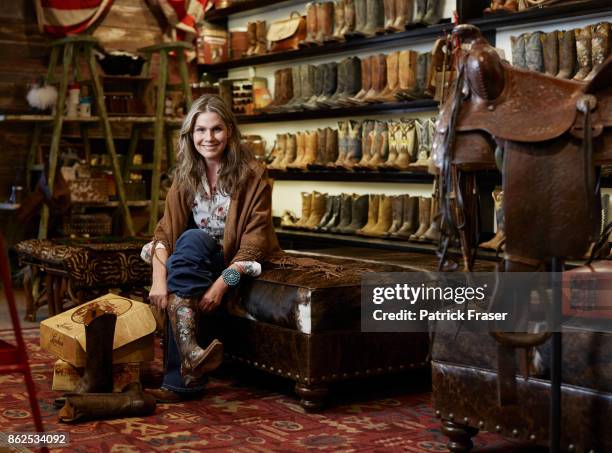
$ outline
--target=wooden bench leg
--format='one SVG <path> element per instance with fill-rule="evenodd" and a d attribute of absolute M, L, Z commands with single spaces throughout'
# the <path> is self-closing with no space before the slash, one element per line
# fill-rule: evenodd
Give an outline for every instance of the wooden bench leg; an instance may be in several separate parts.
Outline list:
<path fill-rule="evenodd" d="M 329 393 L 329 387 L 326 385 L 321 385 L 311 386 L 296 382 L 295 389 L 296 394 L 301 398 L 300 403 L 303 408 L 307 411 L 319 411 L 324 405 L 325 400 Z"/>
<path fill-rule="evenodd" d="M 471 438 L 477 434 L 479 430 L 469 426 L 456 423 L 449 420 L 442 420 L 442 431 L 449 440 L 447 447 L 452 453 L 467 453 L 471 451 L 474 445 Z"/>

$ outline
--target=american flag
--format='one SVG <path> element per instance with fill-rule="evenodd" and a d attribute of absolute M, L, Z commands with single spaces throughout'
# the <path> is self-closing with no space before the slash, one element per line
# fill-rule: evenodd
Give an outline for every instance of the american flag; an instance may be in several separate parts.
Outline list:
<path fill-rule="evenodd" d="M 34 0 L 35 4 L 39 29 L 44 33 L 57 37 L 61 37 L 69 35 L 76 35 L 84 32 L 100 18 L 112 5 L 112 0 Z"/>

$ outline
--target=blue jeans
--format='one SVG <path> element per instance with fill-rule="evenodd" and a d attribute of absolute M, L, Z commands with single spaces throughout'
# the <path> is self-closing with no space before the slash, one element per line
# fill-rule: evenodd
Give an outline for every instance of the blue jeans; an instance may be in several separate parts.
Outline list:
<path fill-rule="evenodd" d="M 177 241 L 174 252 L 169 258 L 166 264 L 167 270 L 168 292 L 180 297 L 199 300 L 206 291 L 219 276 L 224 268 L 224 259 L 222 250 L 212 237 L 200 229 L 191 229 L 184 232 Z M 168 320 L 166 343 L 166 356 L 165 369 L 162 388 L 181 393 L 197 393 L 203 391 L 204 385 L 188 387 L 184 384 L 180 371 L 181 362 L 179 350 L 171 324 Z"/>

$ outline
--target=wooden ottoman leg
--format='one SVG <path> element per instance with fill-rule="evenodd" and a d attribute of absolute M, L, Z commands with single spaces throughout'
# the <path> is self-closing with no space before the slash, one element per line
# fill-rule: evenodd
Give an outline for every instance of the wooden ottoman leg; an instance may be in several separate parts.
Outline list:
<path fill-rule="evenodd" d="M 26 302 L 26 311 L 24 319 L 25 321 L 36 322 L 36 317 L 37 305 L 34 299 L 33 288 L 33 278 L 32 274 L 33 272 L 32 267 L 29 265 L 25 267 L 24 272 L 23 280 L 24 294 Z"/>
<path fill-rule="evenodd" d="M 296 383 L 295 388 L 296 393 L 301 399 L 300 403 L 306 411 L 315 411 L 319 410 L 323 407 L 325 399 L 329 393 L 329 387 L 326 385 L 311 386 L 300 383 Z"/>
<path fill-rule="evenodd" d="M 471 439 L 473 437 L 477 434 L 479 430 L 469 426 L 456 423 L 449 420 L 442 420 L 442 431 L 449 439 L 447 447 L 452 453 L 467 453 L 471 451 L 474 445 Z"/>

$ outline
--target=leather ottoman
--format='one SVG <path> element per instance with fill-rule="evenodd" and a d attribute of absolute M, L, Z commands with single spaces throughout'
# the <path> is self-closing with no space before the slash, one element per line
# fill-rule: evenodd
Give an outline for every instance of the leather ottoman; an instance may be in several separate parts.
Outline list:
<path fill-rule="evenodd" d="M 361 332 L 360 323 L 360 274 L 347 278 L 340 275 L 326 277 L 293 269 L 264 270 L 260 277 L 241 284 L 241 296 L 236 302 L 228 304 L 221 334 L 226 353 L 229 357 L 257 368 L 295 381 L 295 391 L 301 398 L 303 408 L 314 410 L 320 408 L 329 392 L 329 384 L 346 380 L 427 367 L 428 337 L 427 333 L 373 333 Z M 368 268 L 370 272 L 407 272 L 406 268 L 353 260 L 314 256 L 326 262 L 342 266 L 344 270 Z"/>
<path fill-rule="evenodd" d="M 26 267 L 24 282 L 26 301 L 26 320 L 35 321 L 37 308 L 47 303 L 49 307 L 49 316 L 63 312 L 64 301 L 77 305 L 106 293 L 109 289 L 116 288 L 120 289 L 123 295 L 138 294 L 146 300 L 147 294 L 143 287 L 150 285 L 151 267 L 140 258 L 141 248 L 148 240 L 133 238 L 96 238 L 94 239 L 33 239 L 20 242 L 14 248 L 18 255 L 20 264 Z"/>
<path fill-rule="evenodd" d="M 497 398 L 497 342 L 487 333 L 460 332 L 455 338 L 456 323 L 439 323 L 433 345 L 432 378 L 433 405 L 437 415 L 442 418 L 443 432 L 450 438 L 449 449 L 456 452 L 468 452 L 472 447 L 471 438 L 481 429 L 547 446 L 549 435 L 548 421 L 549 417 L 550 383 L 545 372 L 540 376 L 525 377 L 517 376 L 517 402 L 500 407 Z M 562 339 L 562 388 L 561 451 L 605 452 L 612 451 L 612 432 L 610 425 L 612 414 L 612 334 L 591 331 L 577 323 L 564 324 Z M 550 360 L 550 340 L 538 349 L 542 354 L 543 362 L 547 367 Z"/>

